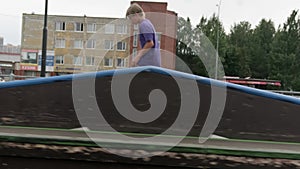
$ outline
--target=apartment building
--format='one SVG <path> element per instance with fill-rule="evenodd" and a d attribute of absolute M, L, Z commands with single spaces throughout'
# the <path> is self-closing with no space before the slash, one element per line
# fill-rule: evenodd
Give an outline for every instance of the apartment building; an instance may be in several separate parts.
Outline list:
<path fill-rule="evenodd" d="M 17 66 L 18 68 L 20 61 L 20 46 L 16 46 L 9 44 L 4 45 L 4 38 L 2 37 L 0 37 L 0 80 L 4 80 L 3 79 L 6 81 L 11 80 L 11 75 L 15 73 L 15 70 Z"/>
<path fill-rule="evenodd" d="M 122 18 L 96 17 L 85 16 L 74 16 L 48 15 L 47 30 L 48 31 L 47 38 L 46 76 L 50 76 L 111 69 L 125 68 L 129 66 L 129 62 L 136 54 L 140 47 L 138 41 L 138 29 L 137 25 L 131 25 L 128 19 Z M 155 2 L 133 1 L 130 3 L 138 3 L 142 6 L 146 13 L 146 18 L 150 19 L 156 28 L 160 45 L 162 56 L 162 67 L 173 69 L 175 68 L 176 52 L 177 20 L 177 13 L 167 10 L 167 3 L 163 2 Z M 44 20 L 44 15 L 36 14 L 28 14 L 24 13 L 22 20 L 21 55 L 21 63 L 18 69 L 19 75 L 28 76 L 40 76 L 41 67 L 42 43 Z"/>
<path fill-rule="evenodd" d="M 48 15 L 47 29 L 46 76 L 94 71 L 109 69 L 114 69 L 128 67 L 129 45 L 130 30 L 128 20 L 120 18 L 94 17 L 82 16 L 72 16 Z M 21 50 L 22 60 L 20 65 L 21 75 L 32 76 L 39 76 L 41 69 L 41 54 L 44 19 L 44 15 L 34 14 L 23 14 L 21 45 Z"/>

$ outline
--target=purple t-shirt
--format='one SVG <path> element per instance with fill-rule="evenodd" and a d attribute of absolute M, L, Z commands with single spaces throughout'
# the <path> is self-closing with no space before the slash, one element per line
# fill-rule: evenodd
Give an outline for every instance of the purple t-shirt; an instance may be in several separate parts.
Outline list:
<path fill-rule="evenodd" d="M 142 49 L 145 46 L 146 42 L 151 41 L 153 41 L 154 45 L 147 53 L 143 55 L 137 64 L 140 66 L 145 66 L 149 65 L 156 66 L 161 66 L 161 56 L 158 41 L 155 29 L 153 25 L 148 19 L 144 19 L 139 25 L 139 37 Z"/>

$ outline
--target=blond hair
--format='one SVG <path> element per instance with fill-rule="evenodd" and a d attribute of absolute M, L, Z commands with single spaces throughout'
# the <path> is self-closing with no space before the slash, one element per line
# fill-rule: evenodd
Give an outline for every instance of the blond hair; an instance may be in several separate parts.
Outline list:
<path fill-rule="evenodd" d="M 127 17 L 131 15 L 133 15 L 137 13 L 138 14 L 142 17 L 144 18 L 145 16 L 145 14 L 141 6 L 136 3 L 132 3 L 134 4 L 130 4 L 132 5 L 127 9 L 126 16 Z"/>

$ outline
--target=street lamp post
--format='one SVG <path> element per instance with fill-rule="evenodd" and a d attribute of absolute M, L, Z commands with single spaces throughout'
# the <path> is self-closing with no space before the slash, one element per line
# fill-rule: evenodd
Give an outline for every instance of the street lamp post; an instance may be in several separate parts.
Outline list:
<path fill-rule="evenodd" d="M 41 72 L 40 76 L 43 77 L 45 77 L 46 65 L 46 58 L 47 42 L 47 16 L 48 4 L 48 0 L 45 0 L 45 9 L 44 20 L 43 37 L 42 47 L 41 66 Z"/>
<path fill-rule="evenodd" d="M 218 66 L 219 50 L 219 38 L 220 34 L 219 36 L 220 23 L 219 25 L 220 21 L 219 20 L 220 14 L 221 0 L 219 2 L 219 4 L 217 4 L 218 9 L 217 18 L 218 19 L 217 22 L 217 37 L 216 52 L 216 59 L 215 59 L 216 61 L 215 66 L 216 64 L 215 71 L 215 79 L 218 79 Z"/>

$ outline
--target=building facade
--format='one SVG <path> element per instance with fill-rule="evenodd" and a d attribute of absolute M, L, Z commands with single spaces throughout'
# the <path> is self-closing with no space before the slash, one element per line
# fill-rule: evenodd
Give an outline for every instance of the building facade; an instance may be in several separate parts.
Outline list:
<path fill-rule="evenodd" d="M 7 81 L 11 80 L 15 77 L 12 76 L 16 73 L 18 73 L 17 70 L 20 63 L 21 56 L 20 51 L 20 46 L 16 46 L 9 44 L 5 45 L 3 44 L 4 38 L 1 37 L 0 40 L 0 79 Z"/>
<path fill-rule="evenodd" d="M 92 17 L 86 16 L 74 16 L 48 15 L 47 21 L 47 37 L 46 76 L 50 76 L 103 70 L 112 69 L 125 68 L 129 66 L 129 62 L 136 54 L 139 49 L 138 36 L 138 29 L 137 25 L 131 25 L 128 19 L 122 18 Z M 151 20 L 155 27 L 158 35 L 162 57 L 162 67 L 175 69 L 176 51 L 177 19 L 177 13 L 167 10 L 167 3 L 157 2 L 132 1 L 140 4 L 146 13 L 146 17 Z M 22 20 L 21 55 L 21 62 L 18 68 L 19 75 L 24 76 L 40 76 L 43 34 L 44 19 L 44 15 L 34 14 L 24 14 Z"/>
<path fill-rule="evenodd" d="M 18 69 L 18 67 L 20 63 L 20 53 L 2 52 L 0 52 L 0 75 L 1 79 L 4 79 L 5 81 L 9 81 L 14 79 L 14 76 L 12 76 L 16 73 L 18 73 L 16 69 Z"/>
<path fill-rule="evenodd" d="M 47 37 L 46 76 L 94 71 L 109 69 L 123 68 L 128 66 L 129 46 L 129 25 L 127 19 L 98 17 L 78 16 L 68 16 L 48 15 L 47 30 Z M 22 57 L 20 67 L 22 74 L 20 75 L 33 76 L 39 76 L 41 69 L 41 55 L 44 19 L 44 15 L 32 14 L 23 14 L 21 45 L 21 53 Z"/>
<path fill-rule="evenodd" d="M 2 37 L 0 37 L 0 46 L 4 46 L 4 38 Z"/>

